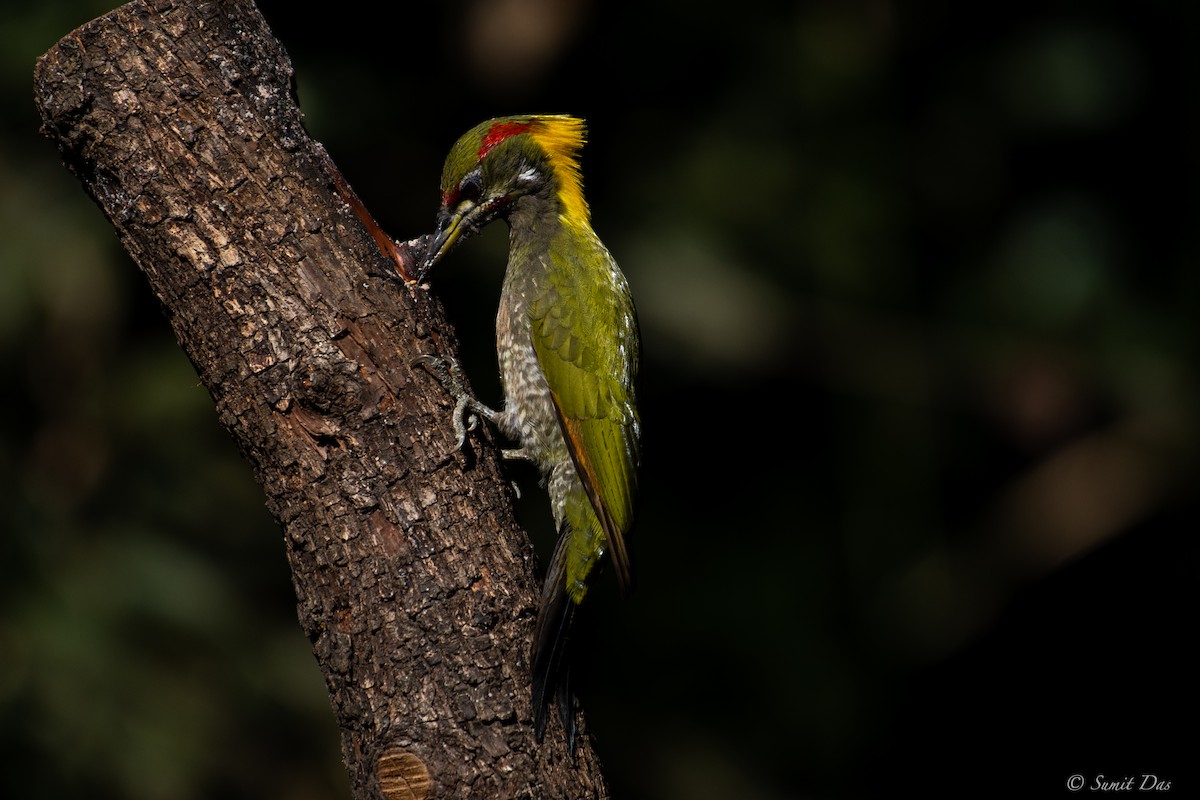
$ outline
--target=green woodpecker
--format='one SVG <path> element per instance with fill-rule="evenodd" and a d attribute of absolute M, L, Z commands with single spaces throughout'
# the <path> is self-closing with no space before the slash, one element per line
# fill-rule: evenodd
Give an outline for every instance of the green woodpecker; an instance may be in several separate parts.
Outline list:
<path fill-rule="evenodd" d="M 450 149 L 441 178 L 441 205 L 436 229 L 420 272 L 422 277 L 459 241 L 498 217 L 509 222 L 510 247 L 497 318 L 497 351 L 505 402 L 503 411 L 492 411 L 457 387 L 456 429 L 460 447 L 465 437 L 464 413 L 479 413 L 520 446 L 504 455 L 531 460 L 541 469 L 559 536 L 545 578 L 532 653 L 532 690 L 536 737 L 542 741 L 550 704 L 556 700 L 569 745 L 573 747 L 577 728 L 566 651 L 572 618 L 585 597 L 602 558 L 607 552 L 624 589 L 632 585 L 626 540 L 634 521 L 640 459 L 640 428 L 634 389 L 640 346 L 634 306 L 625 276 L 591 227 L 577 158 L 586 136 L 582 120 L 568 116 L 532 115 L 491 119 L 470 130 Z"/>

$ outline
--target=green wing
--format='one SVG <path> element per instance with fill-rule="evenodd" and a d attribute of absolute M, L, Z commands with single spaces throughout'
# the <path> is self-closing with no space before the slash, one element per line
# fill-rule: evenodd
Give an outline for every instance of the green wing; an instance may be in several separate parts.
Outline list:
<path fill-rule="evenodd" d="M 553 397 L 565 441 L 608 544 L 617 575 L 625 589 L 631 586 L 631 571 L 625 539 L 633 524 L 638 488 L 640 430 L 634 388 L 640 349 L 636 316 L 627 284 L 608 251 L 590 230 L 566 230 L 549 249 L 548 278 L 543 290 L 531 305 L 533 345 Z"/>

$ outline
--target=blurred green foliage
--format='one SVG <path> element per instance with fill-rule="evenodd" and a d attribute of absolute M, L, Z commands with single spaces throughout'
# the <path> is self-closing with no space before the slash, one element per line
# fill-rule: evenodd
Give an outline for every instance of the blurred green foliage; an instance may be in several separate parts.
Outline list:
<path fill-rule="evenodd" d="M 582 697 L 617 797 L 632 799 L 1041 795 L 1061 790 L 1069 774 L 1149 773 L 1186 784 L 1193 757 L 1175 725 L 1196 713 L 1192 636 L 1197 566 L 1197 364 L 1196 11 L 1182 2 L 997 5 L 802 2 L 699 6 L 675 0 L 623 5 L 565 0 L 456 1 L 384 18 L 330 7 L 319 14 L 272 1 L 260 4 L 293 58 L 306 121 L 380 219 L 399 238 L 430 229 L 442 156 L 460 132 L 486 116 L 534 110 L 585 114 L 592 132 L 583 162 L 595 223 L 634 285 L 645 338 L 642 397 L 647 441 L 644 509 L 636 539 L 640 589 L 628 603 L 605 591 L 591 612 Z M 319 674 L 297 625 L 280 533 L 136 269 L 38 129 L 29 89 L 35 57 L 107 5 L 65 1 L 0 7 L 0 358 L 9 377 L 0 438 L 5 544 L 0 598 L 0 784 L 7 797 L 346 797 L 335 728 Z M 506 242 L 499 230 L 456 253 L 434 280 L 459 324 L 469 372 L 484 398 L 497 398 L 491 327 Z M 544 499 L 528 479 L 521 514 L 544 535 Z"/>

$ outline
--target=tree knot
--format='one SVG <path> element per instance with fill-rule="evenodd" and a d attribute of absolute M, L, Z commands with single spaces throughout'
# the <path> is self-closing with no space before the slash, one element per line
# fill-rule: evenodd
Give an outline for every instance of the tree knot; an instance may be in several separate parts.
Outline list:
<path fill-rule="evenodd" d="M 425 800 L 429 795 L 431 784 L 429 772 L 422 760 L 410 752 L 399 747 L 393 746 L 386 748 L 376 761 L 375 769 L 379 787 L 380 796 L 386 800 Z"/>

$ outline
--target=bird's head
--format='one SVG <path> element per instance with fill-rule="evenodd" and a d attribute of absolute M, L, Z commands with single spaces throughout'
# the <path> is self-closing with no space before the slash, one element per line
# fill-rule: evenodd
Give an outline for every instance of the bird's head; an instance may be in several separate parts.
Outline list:
<path fill-rule="evenodd" d="M 436 228 L 419 272 L 422 278 L 462 238 L 475 233 L 491 221 L 507 213 L 520 198 L 548 191 L 558 200 L 561 216 L 587 224 L 588 210 L 583 194 L 577 155 L 585 140 L 585 129 L 582 119 L 558 115 L 523 115 L 492 119 L 477 125 L 461 137 L 452 148 L 444 165 L 441 183 L 441 204 Z"/>

